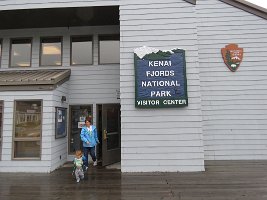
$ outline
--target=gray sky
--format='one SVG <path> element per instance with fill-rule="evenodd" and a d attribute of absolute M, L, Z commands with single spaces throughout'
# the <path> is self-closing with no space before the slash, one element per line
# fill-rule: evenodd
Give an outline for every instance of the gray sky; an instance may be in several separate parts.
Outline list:
<path fill-rule="evenodd" d="M 247 1 L 262 7 L 267 8 L 267 1 L 265 0 L 247 0 Z"/>

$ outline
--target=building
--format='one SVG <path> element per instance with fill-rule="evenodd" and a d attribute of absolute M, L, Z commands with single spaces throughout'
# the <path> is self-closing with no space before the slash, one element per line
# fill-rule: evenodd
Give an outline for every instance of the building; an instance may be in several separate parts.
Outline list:
<path fill-rule="evenodd" d="M 205 171 L 204 160 L 260 160 L 267 159 L 267 67 L 267 10 L 241 0 L 146 0 L 90 0 L 78 1 L 74 0 L 48 1 L 39 0 L 17 1 L 0 1 L 0 110 L 1 129 L 0 140 L 0 172 L 51 172 L 73 158 L 74 150 L 80 148 L 79 131 L 86 117 L 91 117 L 98 129 L 101 144 L 98 148 L 98 157 L 103 165 L 121 161 L 121 172 L 178 171 Z M 170 108 L 139 108 L 135 106 L 136 89 L 134 51 L 142 46 L 146 46 L 162 50 L 182 49 L 185 53 L 187 106 Z M 221 53 L 222 49 L 234 44 L 243 49 L 241 64 L 236 65 L 232 63 L 227 68 Z"/>

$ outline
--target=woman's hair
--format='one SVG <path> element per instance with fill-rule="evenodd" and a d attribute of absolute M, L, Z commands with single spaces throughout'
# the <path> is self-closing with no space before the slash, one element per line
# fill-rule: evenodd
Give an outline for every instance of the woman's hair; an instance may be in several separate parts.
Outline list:
<path fill-rule="evenodd" d="M 76 150 L 75 154 L 77 158 L 78 156 L 78 158 L 82 157 L 82 151 L 80 150 Z"/>
<path fill-rule="evenodd" d="M 86 119 L 85 122 L 86 124 L 87 121 L 91 123 L 91 119 Z"/>

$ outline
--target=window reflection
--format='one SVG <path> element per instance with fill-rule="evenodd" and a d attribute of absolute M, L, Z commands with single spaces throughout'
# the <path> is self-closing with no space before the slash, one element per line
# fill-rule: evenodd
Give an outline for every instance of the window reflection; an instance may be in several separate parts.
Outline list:
<path fill-rule="evenodd" d="M 99 63 L 102 64 L 109 64 L 120 63 L 120 46 L 119 35 L 107 35 L 103 36 L 99 36 Z"/>
<path fill-rule="evenodd" d="M 20 142 L 15 142 L 15 151 L 16 149 L 14 156 L 16 158 L 30 158 L 39 157 L 40 155 L 40 142 L 36 141 L 26 141 L 28 142 L 18 141 Z"/>
<path fill-rule="evenodd" d="M 39 157 L 40 155 L 40 145 L 41 127 L 42 123 L 41 114 L 41 101 L 16 101 L 15 108 L 15 124 L 14 151 L 14 157 Z"/>
<path fill-rule="evenodd" d="M 11 42 L 10 62 L 10 67 L 30 67 L 31 65 L 31 49 L 32 43 L 31 39 L 12 39 Z"/>
<path fill-rule="evenodd" d="M 87 118 L 91 118 L 92 120 L 92 106 L 88 105 L 76 105 L 70 107 L 71 112 L 71 116 L 70 123 L 71 121 L 70 128 L 69 149 L 70 154 L 71 153 L 73 153 L 78 149 L 82 149 L 82 142 L 80 138 L 80 134 L 82 126 L 84 125 L 84 120 Z"/>
<path fill-rule="evenodd" d="M 71 65 L 78 65 L 91 64 L 93 63 L 92 54 L 92 37 L 90 36 L 84 36 L 80 37 L 72 37 L 71 40 Z"/>
<path fill-rule="evenodd" d="M 36 102 L 31 101 L 27 102 L 19 101 L 17 102 L 16 102 L 15 123 L 15 137 L 40 137 L 41 123 L 41 103 L 40 101 Z"/>
<path fill-rule="evenodd" d="M 62 40 L 59 36 L 58 38 L 42 38 L 41 41 L 41 65 L 44 66 L 60 66 L 62 63 Z"/>

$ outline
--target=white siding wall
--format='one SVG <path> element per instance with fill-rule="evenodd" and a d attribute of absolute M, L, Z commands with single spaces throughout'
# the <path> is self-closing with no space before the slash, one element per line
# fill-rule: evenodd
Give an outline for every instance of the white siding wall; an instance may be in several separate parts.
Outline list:
<path fill-rule="evenodd" d="M 93 35 L 93 65 L 87 66 L 75 66 L 71 67 L 71 76 L 69 82 L 69 105 L 82 104 L 93 104 L 93 122 L 96 123 L 96 104 L 115 103 L 120 103 L 120 101 L 117 97 L 117 93 L 120 89 L 120 74 L 119 76 L 120 64 L 114 64 L 98 65 L 98 49 L 99 51 L 98 42 L 98 35 L 105 34 L 119 34 L 119 26 L 106 26 L 104 27 L 99 27 L 77 28 L 71 28 L 69 34 L 74 35 L 82 35 L 86 34 Z M 70 44 L 69 37 L 66 37 L 65 42 L 65 66 L 69 65 L 70 59 Z"/>
<path fill-rule="evenodd" d="M 68 104 L 69 98 L 68 93 L 69 85 L 69 81 L 67 81 L 59 87 L 53 91 L 53 97 L 54 113 L 51 118 L 51 130 L 49 131 L 51 138 L 51 171 L 52 171 L 62 165 L 67 161 L 68 137 L 61 138 L 55 139 L 55 107 L 63 107 L 67 108 L 67 126 L 69 123 L 68 118 L 69 120 Z M 66 96 L 66 102 L 61 102 L 61 98 L 62 96 Z M 66 131 L 68 131 L 68 126 L 67 129 Z"/>
<path fill-rule="evenodd" d="M 20 171 L 35 170 L 39 172 L 48 172 L 53 170 L 64 163 L 67 159 L 68 147 L 67 138 L 55 139 L 55 106 L 66 107 L 69 105 L 82 104 L 93 104 L 94 110 L 94 122 L 96 122 L 96 115 L 95 110 L 97 103 L 119 103 L 117 96 L 117 92 L 120 88 L 119 69 L 119 64 L 107 65 L 98 65 L 98 34 L 119 34 L 119 26 L 106 26 L 104 27 L 82 27 L 68 28 L 38 29 L 10 30 L 3 30 L 0 34 L 0 38 L 3 38 L 3 51 L 1 65 L 1 70 L 8 70 L 9 60 L 9 56 L 10 38 L 29 37 L 33 38 L 32 69 L 47 69 L 50 67 L 39 67 L 39 59 L 40 37 L 51 36 L 63 36 L 63 67 L 51 67 L 49 68 L 71 69 L 71 75 L 70 80 L 55 90 L 47 92 L 25 92 L 29 95 L 20 96 L 23 92 L 14 95 L 14 92 L 6 93 L 1 93 L 0 100 L 4 100 L 5 109 L 4 112 L 4 120 L 2 161 L 0 163 L 0 171 Z M 30 99 L 35 98 L 44 99 L 43 105 L 44 113 L 42 145 L 42 161 L 10 161 L 12 148 L 12 130 L 13 108 L 13 99 L 25 99 Z M 93 50 L 94 64 L 87 66 L 70 66 L 70 35 L 93 35 Z M 62 105 L 60 101 L 62 95 L 67 96 L 67 102 Z M 35 166 L 38 168 L 28 168 L 28 166 Z M 5 117 L 8 113 L 8 118 Z M 6 129 L 10 131 L 7 133 Z M 15 166 L 12 168 L 9 166 Z"/>
<path fill-rule="evenodd" d="M 82 7 L 99 6 L 103 6 L 118 5 L 118 0 L 18 0 L 0 0 L 0 10 L 5 10 L 24 9 L 43 8 L 47 8 L 66 7 Z"/>
<path fill-rule="evenodd" d="M 31 91 L 9 92 L 0 92 L 0 99 L 4 101 L 3 132 L 3 141 L 2 158 L 0 164 L 0 171 L 5 172 L 49 172 L 54 170 L 67 161 L 67 137 L 55 139 L 55 107 L 66 107 L 67 103 L 61 103 L 61 96 L 63 95 L 68 96 L 68 82 L 62 85 L 53 91 Z M 42 130 L 41 147 L 41 161 L 11 161 L 12 155 L 13 118 L 14 108 L 14 100 L 23 100 L 30 99 L 39 99 L 43 100 Z"/>
<path fill-rule="evenodd" d="M 78 104 L 93 104 L 95 117 L 96 103 L 119 103 L 117 92 L 120 87 L 121 97 L 122 133 L 122 157 L 121 168 L 123 172 L 138 171 L 199 171 L 204 170 L 204 152 L 202 130 L 204 136 L 205 156 L 206 160 L 237 159 L 267 159 L 267 106 L 266 79 L 267 71 L 266 67 L 267 59 L 267 21 L 251 14 L 216 0 L 205 0 L 197 1 L 197 7 L 182 0 L 86 0 L 82 1 L 66 0 L 25 0 L 21 1 L 9 0 L 0 0 L 0 10 L 36 8 L 120 5 L 120 26 L 63 28 L 43 29 L 1 30 L 0 36 L 3 40 L 3 48 L 1 66 L 1 70 L 8 69 L 10 38 L 25 37 L 33 37 L 32 69 L 39 69 L 39 59 L 40 37 L 49 36 L 63 36 L 63 67 L 73 71 L 70 80 L 54 91 L 22 92 L 1 92 L 0 100 L 5 100 L 2 160 L 0 164 L 0 171 L 24 171 L 31 170 L 41 172 L 47 172 L 58 167 L 67 159 L 67 138 L 54 140 L 54 132 L 55 122 L 54 118 L 55 106 L 66 106 L 61 104 L 60 99 L 62 95 L 67 96 L 67 103 L 71 105 Z M 135 91 L 134 78 L 133 49 L 143 46 L 149 46 L 161 49 L 181 48 L 186 50 L 186 59 L 188 86 L 189 106 L 184 108 L 160 109 L 136 109 L 134 105 Z M 44 119 L 43 117 L 42 161 L 11 161 L 13 112 L 14 99 L 43 99 Z M 91 66 L 80 66 L 70 67 L 70 35 L 94 35 L 93 54 L 95 63 Z M 97 34 L 120 33 L 121 37 L 121 65 L 98 65 L 98 47 Z M 230 72 L 222 60 L 220 49 L 230 43 L 236 43 L 244 49 L 244 58 L 237 72 Z"/>
<path fill-rule="evenodd" d="M 8 30 L 1 31 L 0 38 L 3 38 L 3 47 L 1 67 L 3 70 L 8 69 L 9 59 L 10 38 L 27 37 L 33 38 L 32 69 L 46 69 L 50 67 L 39 67 L 39 59 L 40 37 L 51 36 L 63 36 L 63 66 L 66 69 L 71 69 L 71 76 L 69 82 L 69 101 L 70 105 L 79 104 L 91 104 L 95 105 L 97 103 L 119 103 L 117 96 L 117 92 L 120 88 L 119 68 L 120 68 L 119 64 L 114 64 L 98 65 L 98 34 L 119 34 L 119 26 L 106 26 L 104 27 L 82 27 L 64 28 L 42 29 Z M 93 65 L 85 66 L 70 66 L 70 35 L 93 35 Z"/>
<path fill-rule="evenodd" d="M 121 57 L 120 76 L 122 130 L 121 145 L 122 154 L 121 169 L 124 172 L 141 171 L 141 172 L 152 171 L 199 171 L 204 170 L 204 157 L 202 135 L 202 121 L 199 74 L 198 65 L 198 55 L 195 6 L 181 0 L 134 0 L 122 0 L 120 3 Z M 136 109 L 134 105 L 135 93 L 134 58 L 133 49 L 143 46 L 148 46 L 168 50 L 176 48 L 186 49 L 186 59 L 188 86 L 189 106 L 184 108 L 160 109 Z"/>
<path fill-rule="evenodd" d="M 199 53 L 203 120 L 203 128 L 205 151 L 205 160 L 211 160 L 250 159 L 267 159 L 267 72 L 267 20 L 258 17 L 234 7 L 216 0 L 202 0 L 197 2 L 198 28 Z M 239 47 L 244 48 L 243 62 L 236 72 L 231 72 L 224 63 L 221 54 L 221 48 L 230 43 L 237 43 Z"/>
<path fill-rule="evenodd" d="M 54 122 L 50 117 L 54 115 L 54 111 L 52 95 L 52 91 L 19 91 L 15 92 L 14 91 L 10 92 L 0 92 L 0 99 L 4 100 L 3 127 L 3 134 L 2 153 L 0 165 L 0 172 L 50 172 L 51 162 L 51 137 L 54 133 L 54 128 L 53 126 Z M 13 146 L 12 142 L 13 132 L 13 122 L 14 104 L 14 100 L 21 100 L 24 99 L 42 99 L 43 101 L 42 137 L 41 142 L 41 160 L 35 161 L 24 161 L 22 160 L 18 161 L 12 160 L 12 150 Z"/>

